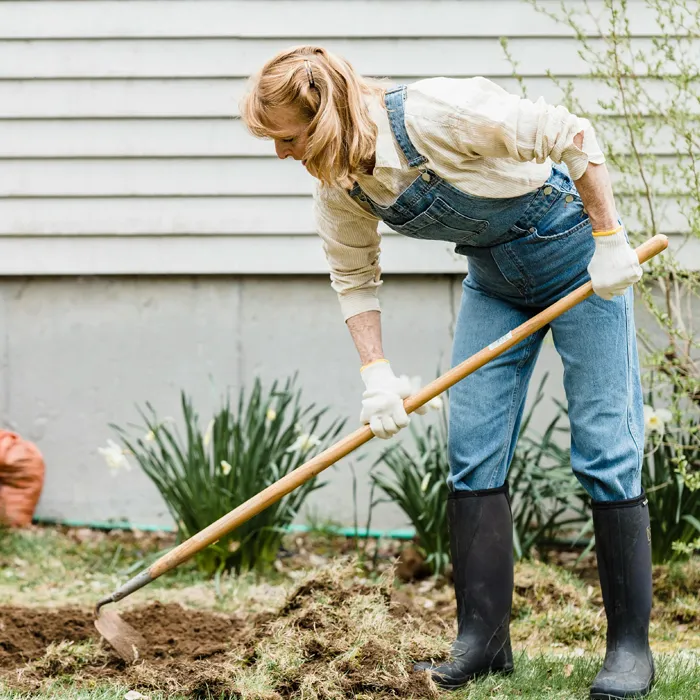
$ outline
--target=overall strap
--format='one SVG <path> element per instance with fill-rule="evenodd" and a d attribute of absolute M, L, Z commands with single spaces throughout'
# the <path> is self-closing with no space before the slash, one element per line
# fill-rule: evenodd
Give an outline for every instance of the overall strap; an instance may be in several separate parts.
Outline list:
<path fill-rule="evenodd" d="M 427 159 L 416 150 L 408 135 L 405 124 L 405 112 L 404 105 L 407 89 L 405 85 L 392 89 L 385 94 L 385 103 L 392 131 L 397 142 L 408 162 L 408 167 L 417 167 L 427 162 Z"/>

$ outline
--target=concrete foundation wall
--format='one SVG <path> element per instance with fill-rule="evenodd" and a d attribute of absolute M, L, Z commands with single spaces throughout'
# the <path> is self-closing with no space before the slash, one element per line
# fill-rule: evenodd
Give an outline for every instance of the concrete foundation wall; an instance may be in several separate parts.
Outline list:
<path fill-rule="evenodd" d="M 155 278 L 21 278 L 0 280 L 0 359 L 0 420 L 40 446 L 47 463 L 47 479 L 38 510 L 39 516 L 88 521 L 122 519 L 141 524 L 166 524 L 171 522 L 160 496 L 139 468 L 113 477 L 96 449 L 114 435 L 107 424 L 137 422 L 136 404 L 153 403 L 159 415 L 180 416 L 179 391 L 184 389 L 193 396 L 204 426 L 227 386 L 235 392 L 258 373 L 266 383 L 298 372 L 305 400 L 330 407 L 332 416 L 348 418 L 346 433 L 357 428 L 362 389 L 356 353 L 327 280 L 317 276 L 291 278 L 247 277 Z M 388 276 L 382 292 L 385 349 L 397 372 L 422 375 L 425 384 L 449 364 L 452 329 L 460 300 L 461 278 L 450 276 Z M 348 458 L 323 474 L 329 483 L 308 502 L 315 513 L 351 525 L 353 520 L 352 475 Z M 361 453 L 374 457 L 386 444 L 375 439 L 352 457 L 358 480 L 358 514 L 364 524 L 370 485 L 365 473 L 374 459 L 356 460 Z M 561 365 L 551 344 L 545 345 L 534 380 L 550 369 L 549 391 L 561 397 Z M 374 510 L 373 525 L 386 530 L 408 525 L 394 506 L 380 506 Z M 542 427 L 553 413 L 552 401 L 546 401 L 536 421 Z"/>

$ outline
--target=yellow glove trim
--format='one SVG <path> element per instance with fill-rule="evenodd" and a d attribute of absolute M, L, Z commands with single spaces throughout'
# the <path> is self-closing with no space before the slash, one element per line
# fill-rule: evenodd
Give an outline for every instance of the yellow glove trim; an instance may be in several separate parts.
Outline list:
<path fill-rule="evenodd" d="M 383 359 L 378 359 L 370 362 L 366 364 L 361 367 L 360 371 L 364 371 L 367 368 L 375 364 L 382 363 L 388 363 L 390 362 L 386 359 L 381 358 Z"/>
<path fill-rule="evenodd" d="M 593 231 L 592 235 L 595 237 L 601 237 L 610 236 L 620 232 L 624 227 L 621 225 L 616 228 L 611 230 L 603 231 Z"/>

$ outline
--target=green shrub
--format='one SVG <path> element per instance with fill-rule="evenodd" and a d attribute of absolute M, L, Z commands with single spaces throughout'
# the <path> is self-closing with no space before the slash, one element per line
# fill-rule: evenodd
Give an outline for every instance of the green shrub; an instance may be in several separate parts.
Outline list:
<path fill-rule="evenodd" d="M 664 416 L 664 409 L 654 410 L 652 395 L 650 391 L 647 407 L 647 440 L 642 472 L 642 481 L 649 504 L 651 531 L 652 557 L 654 564 L 685 558 L 700 547 L 700 485 L 696 476 L 700 473 L 700 443 L 698 439 L 698 423 L 690 427 L 687 422 L 689 413 Z"/>
<path fill-rule="evenodd" d="M 566 428 L 560 427 L 561 413 L 548 427 L 543 435 L 536 434 L 529 428 L 532 417 L 542 399 L 546 375 L 539 387 L 533 404 L 524 417 L 508 478 L 510 488 L 514 526 L 514 552 L 518 558 L 529 557 L 535 549 L 561 532 L 574 530 L 581 534 L 587 529 L 591 517 L 585 507 L 585 493 L 571 472 L 569 451 L 559 446 L 555 439 L 556 433 Z M 449 542 L 446 515 L 446 501 L 449 490 L 446 479 L 449 473 L 447 450 L 447 419 L 445 411 L 436 422 L 413 421 L 408 428 L 414 442 L 410 448 L 399 442 L 383 452 L 373 466 L 371 476 L 373 483 L 401 508 L 416 531 L 419 546 L 433 572 L 440 574 L 449 561 Z M 374 469 L 381 465 L 387 466 L 389 474 L 385 475 Z"/>
<path fill-rule="evenodd" d="M 314 411 L 314 406 L 302 407 L 300 390 L 295 389 L 295 378 L 287 380 L 281 389 L 276 381 L 266 393 L 257 377 L 248 396 L 242 388 L 234 408 L 228 395 L 204 432 L 200 431 L 199 417 L 187 395 L 182 391 L 181 401 L 184 423 L 184 438 L 172 420 L 160 420 L 149 403 L 139 413 L 144 423 L 140 436 L 135 438 L 118 426 L 110 426 L 117 432 L 126 448 L 159 490 L 177 526 L 180 540 L 187 539 L 301 465 L 333 441 L 342 428 L 342 423 L 334 421 L 323 432 L 316 434 L 326 409 Z M 197 559 L 200 569 L 209 575 L 231 568 L 238 573 L 250 570 L 264 570 L 273 563 L 288 525 L 293 521 L 308 495 L 322 485 L 314 477 L 199 554 Z"/>
<path fill-rule="evenodd" d="M 449 491 L 446 479 L 449 472 L 447 454 L 447 427 L 446 412 L 442 411 L 437 421 L 413 420 L 408 427 L 413 440 L 413 449 L 409 450 L 401 443 L 396 443 L 384 451 L 373 465 L 369 475 L 373 483 L 389 497 L 378 500 L 373 504 L 388 500 L 397 504 L 406 515 L 416 532 L 419 548 L 432 572 L 436 575 L 443 573 L 450 560 L 448 531 L 446 513 L 446 502 Z M 374 470 L 382 464 L 388 467 L 391 477 Z"/>
<path fill-rule="evenodd" d="M 585 94 L 573 79 L 551 73 L 553 84 L 561 90 L 561 103 L 581 117 L 590 117 L 615 180 L 615 198 L 632 243 L 636 245 L 654 235 L 672 232 L 677 243 L 645 265 L 645 274 L 634 290 L 643 321 L 637 328 L 641 363 L 647 373 L 643 382 L 658 403 L 666 405 L 674 418 L 662 434 L 648 425 L 642 479 L 649 499 L 654 561 L 660 562 L 684 556 L 700 548 L 700 469 L 698 431 L 700 424 L 700 339 L 696 331 L 697 304 L 700 297 L 700 273 L 687 264 L 688 246 L 700 240 L 700 142 L 698 138 L 698 69 L 696 39 L 700 32 L 700 14 L 695 3 L 684 0 L 645 0 L 642 4 L 623 0 L 606 0 L 599 4 L 563 1 L 559 7 L 529 0 L 534 7 L 562 25 L 575 38 L 579 57 L 589 66 L 586 79 L 593 83 L 595 98 L 584 104 L 580 99 Z M 635 18 L 641 13 L 655 25 L 652 39 L 644 40 L 634 31 Z M 518 72 L 517 55 L 511 55 L 506 38 L 501 42 L 524 96 L 528 96 L 526 82 Z M 662 141 L 666 145 L 662 158 L 654 146 Z"/>
<path fill-rule="evenodd" d="M 651 391 L 646 406 L 646 436 L 645 453 L 642 465 L 642 482 L 649 504 L 653 563 L 659 564 L 686 557 L 700 549 L 700 460 L 699 424 L 689 425 L 689 419 L 698 415 L 694 409 L 675 415 L 663 409 L 654 410 Z M 539 440 L 526 428 L 530 418 L 525 420 L 509 477 L 512 492 L 520 495 L 528 493 L 524 503 L 514 506 L 516 542 L 522 536 L 521 548 L 524 555 L 539 542 L 552 539 L 565 528 L 574 528 L 578 530 L 574 541 L 580 540 L 582 535 L 593 528 L 587 509 L 589 499 L 576 480 L 571 478 L 570 453 L 551 439 L 554 432 L 568 429 L 557 425 L 566 417 L 566 409 L 560 406 L 560 411 Z M 551 465 L 543 470 L 543 460 Z"/>

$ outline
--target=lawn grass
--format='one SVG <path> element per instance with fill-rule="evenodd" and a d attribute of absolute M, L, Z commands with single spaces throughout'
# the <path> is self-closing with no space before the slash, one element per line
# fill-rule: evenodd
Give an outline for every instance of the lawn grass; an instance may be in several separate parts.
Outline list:
<path fill-rule="evenodd" d="M 440 694 L 453 700 L 504 700 L 512 698 L 535 700 L 583 700 L 587 698 L 589 686 L 600 665 L 601 659 L 596 658 L 537 656 L 532 659 L 521 653 L 516 656 L 516 671 L 510 676 L 490 676 L 473 682 L 462 690 Z M 673 656 L 665 655 L 657 658 L 657 679 L 650 700 L 694 700 L 700 697 L 700 656 L 687 654 Z M 0 690 L 0 700 L 123 700 L 130 688 L 118 685 L 106 686 L 88 690 L 71 689 L 70 684 L 60 683 L 40 694 L 27 695 Z M 168 696 L 153 692 L 145 694 L 151 700 L 185 700 L 185 696 Z M 224 700 L 224 696 L 212 696 L 206 700 Z"/>
<path fill-rule="evenodd" d="M 512 635 L 516 658 L 516 672 L 510 677 L 493 676 L 474 682 L 466 689 L 443 695 L 458 700 L 497 700 L 508 698 L 535 698 L 543 700 L 587 698 L 589 685 L 600 667 L 604 648 L 605 624 L 598 587 L 590 580 L 584 580 L 560 567 L 524 561 L 516 566 Z M 163 537 L 71 531 L 54 528 L 39 528 L 23 531 L 0 531 L 0 605 L 23 606 L 92 606 L 98 598 L 110 592 L 172 545 L 172 540 Z M 697 595 L 700 584 L 700 565 L 697 561 L 655 569 L 655 611 L 650 634 L 657 665 L 657 685 L 651 699 L 693 700 L 700 697 L 700 606 Z M 187 563 L 119 604 L 120 610 L 152 601 L 173 602 L 204 610 L 253 613 L 275 609 L 283 602 L 293 582 L 282 572 L 274 571 L 264 577 L 252 575 L 205 580 L 192 563 Z M 66 673 L 30 696 L 0 688 L 0 700 L 59 698 L 69 700 L 123 700 L 131 688 L 99 680 L 94 687 L 82 684 Z M 418 609 L 441 610 L 439 616 L 448 621 L 454 618 L 450 587 L 432 587 L 430 580 L 397 587 L 397 595 L 410 597 Z M 141 691 L 150 700 L 176 699 L 184 696 Z M 240 697 L 248 700 L 258 697 L 253 690 Z M 369 700 L 372 694 L 355 696 Z"/>
<path fill-rule="evenodd" d="M 473 683 L 469 687 L 450 696 L 460 700 L 500 700 L 508 698 L 525 698 L 535 700 L 568 700 L 588 698 L 590 685 L 600 667 L 602 661 L 601 657 L 580 657 L 556 658 L 549 656 L 530 658 L 521 655 L 516 657 L 516 672 L 510 676 L 503 678 L 492 676 Z M 665 655 L 656 659 L 657 665 L 657 682 L 649 700 L 691 700 L 700 697 L 700 656 L 686 656 L 682 657 Z"/>
<path fill-rule="evenodd" d="M 0 605 L 57 607 L 62 606 L 91 606 L 149 565 L 175 544 L 173 536 L 166 534 L 88 531 L 41 527 L 28 530 L 11 531 L 0 529 Z M 199 572 L 194 561 L 188 561 L 158 579 L 121 604 L 122 609 L 157 600 L 164 603 L 176 601 L 192 607 L 230 612 L 235 612 L 242 595 L 257 586 L 270 596 L 272 603 L 281 599 L 283 592 L 276 584 L 285 578 L 273 570 L 263 579 L 254 574 L 207 580 Z"/>

